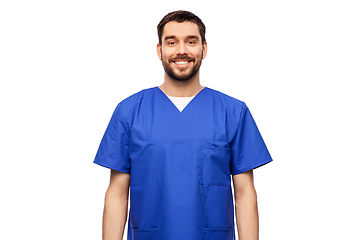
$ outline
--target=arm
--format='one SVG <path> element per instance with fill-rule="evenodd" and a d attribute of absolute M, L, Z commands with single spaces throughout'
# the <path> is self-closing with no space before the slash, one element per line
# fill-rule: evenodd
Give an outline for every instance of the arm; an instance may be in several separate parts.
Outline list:
<path fill-rule="evenodd" d="M 130 180 L 130 174 L 119 172 L 111 169 L 110 183 L 105 196 L 105 204 L 103 218 L 103 240 L 122 240 L 126 221 L 127 219 L 128 204 L 128 200 Z"/>
<path fill-rule="evenodd" d="M 259 240 L 259 223 L 257 203 L 257 197 L 253 181 L 253 170 L 249 171 L 238 175 L 233 175 L 233 179 L 235 202 L 235 209 L 236 219 L 238 231 L 238 235 L 240 240 Z"/>

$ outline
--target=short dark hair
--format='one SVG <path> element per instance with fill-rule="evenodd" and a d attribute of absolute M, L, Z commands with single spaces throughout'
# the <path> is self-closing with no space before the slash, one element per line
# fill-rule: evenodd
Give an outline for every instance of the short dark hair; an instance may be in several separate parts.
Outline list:
<path fill-rule="evenodd" d="M 205 36 L 206 29 L 204 24 L 200 18 L 194 14 L 188 11 L 184 11 L 180 10 L 181 11 L 175 11 L 167 14 L 159 23 L 157 27 L 159 42 L 160 46 L 162 44 L 162 40 L 161 40 L 163 33 L 164 26 L 169 22 L 174 21 L 181 23 L 182 22 L 189 21 L 187 22 L 192 22 L 198 25 L 200 36 L 201 36 L 202 44 L 206 41 Z"/>

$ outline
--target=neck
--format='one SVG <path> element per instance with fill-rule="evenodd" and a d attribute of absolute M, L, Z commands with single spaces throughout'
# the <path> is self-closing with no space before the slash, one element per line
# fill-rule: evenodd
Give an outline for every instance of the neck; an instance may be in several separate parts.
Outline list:
<path fill-rule="evenodd" d="M 192 97 L 194 96 L 201 91 L 204 87 L 200 85 L 199 77 L 199 73 L 193 78 L 186 81 L 178 81 L 171 78 L 165 73 L 165 80 L 163 84 L 158 87 L 166 94 L 166 95 L 176 97 Z"/>

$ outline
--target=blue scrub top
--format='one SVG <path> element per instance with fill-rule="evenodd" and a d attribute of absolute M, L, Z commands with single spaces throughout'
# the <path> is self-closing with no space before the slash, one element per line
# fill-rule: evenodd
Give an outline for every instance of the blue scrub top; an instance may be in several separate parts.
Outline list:
<path fill-rule="evenodd" d="M 141 91 L 122 101 L 115 110 L 101 142 L 94 163 L 119 171 L 131 174 L 130 183 L 130 205 L 128 231 L 128 240 L 200 240 L 234 240 L 234 211 L 231 184 L 231 175 L 239 174 L 258 167 L 272 161 L 271 157 L 255 123 L 245 103 L 209 88 L 203 88 L 181 113 L 159 88 L 155 87 Z"/>

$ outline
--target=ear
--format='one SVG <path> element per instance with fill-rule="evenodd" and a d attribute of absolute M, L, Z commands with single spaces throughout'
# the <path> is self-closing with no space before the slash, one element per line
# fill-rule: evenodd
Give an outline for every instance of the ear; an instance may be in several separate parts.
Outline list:
<path fill-rule="evenodd" d="M 157 46 L 156 51 L 157 49 L 157 54 L 159 59 L 162 60 L 162 52 L 160 43 L 158 43 Z"/>
<path fill-rule="evenodd" d="M 205 41 L 202 47 L 203 49 L 202 48 L 203 52 L 203 60 L 207 55 L 207 42 Z"/>

